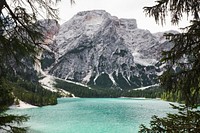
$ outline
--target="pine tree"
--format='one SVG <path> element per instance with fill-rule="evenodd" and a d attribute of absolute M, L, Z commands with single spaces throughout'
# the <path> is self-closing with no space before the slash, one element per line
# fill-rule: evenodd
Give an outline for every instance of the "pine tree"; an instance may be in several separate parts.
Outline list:
<path fill-rule="evenodd" d="M 150 16 L 154 17 L 156 22 L 164 25 L 165 19 L 169 11 L 171 14 L 171 20 L 172 24 L 178 24 L 181 20 L 184 15 L 191 16 L 194 18 L 191 21 L 191 25 L 188 26 L 182 29 L 182 33 L 176 34 L 166 34 L 167 39 L 168 39 L 175 44 L 172 49 L 168 51 L 163 52 L 163 58 L 161 61 L 168 64 L 168 68 L 160 78 L 162 84 L 167 90 L 172 91 L 176 91 L 180 90 L 185 99 L 186 106 L 195 106 L 197 103 L 197 98 L 199 97 L 200 81 L 200 43 L 199 38 L 200 40 L 200 20 L 199 16 L 200 8 L 200 1 L 196 0 L 197 1 L 189 0 L 185 1 L 185 0 L 161 0 L 157 1 L 158 4 L 152 7 L 144 7 L 144 11 Z M 178 67 L 181 69 L 177 72 L 174 72 L 172 67 Z"/>
<path fill-rule="evenodd" d="M 180 112 L 177 114 L 169 114 L 167 117 L 163 118 L 154 117 L 150 124 L 151 124 L 151 128 L 147 128 L 142 124 L 140 132 L 190 132 L 195 133 L 199 131 L 200 127 L 199 121 L 200 117 L 200 112 L 194 109 L 199 105 L 198 100 L 200 97 L 200 50 L 200 20 L 199 16 L 200 12 L 200 0 L 158 0 L 156 5 L 151 7 L 144 7 L 144 10 L 148 16 L 155 18 L 156 23 L 164 25 L 166 18 L 170 12 L 171 18 L 171 23 L 177 26 L 184 16 L 191 17 L 193 18 L 189 26 L 182 28 L 181 33 L 175 34 L 165 34 L 166 38 L 170 40 L 174 45 L 172 49 L 168 51 L 163 51 L 163 57 L 161 62 L 167 64 L 167 70 L 162 74 L 160 78 L 161 84 L 165 89 L 167 91 L 173 93 L 178 92 L 184 100 L 185 105 L 184 109 L 176 107 Z M 173 70 L 174 67 L 179 67 L 178 71 Z M 165 94 L 170 94 L 169 92 Z"/>
<path fill-rule="evenodd" d="M 17 127 L 12 124 L 19 124 L 29 119 L 27 116 L 17 116 L 4 114 L 8 106 L 13 103 L 12 88 L 14 87 L 9 84 L 10 78 L 7 78 L 9 74 L 16 74 L 12 67 L 13 67 L 13 64 L 17 64 L 19 66 L 23 66 L 23 59 L 28 58 L 34 61 L 36 58 L 37 51 L 41 46 L 44 38 L 40 31 L 42 27 L 36 22 L 38 17 L 58 19 L 57 10 L 52 7 L 56 4 L 58 0 L 1 0 L 0 3 L 0 132 L 4 131 L 7 132 L 25 132 L 26 128 Z M 73 3 L 73 0 L 70 1 Z"/>

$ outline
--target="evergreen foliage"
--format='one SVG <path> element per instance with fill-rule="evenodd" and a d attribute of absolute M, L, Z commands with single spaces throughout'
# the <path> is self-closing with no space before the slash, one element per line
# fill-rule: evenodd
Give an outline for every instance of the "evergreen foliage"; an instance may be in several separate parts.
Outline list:
<path fill-rule="evenodd" d="M 113 84 L 110 78 L 109 79 L 109 75 L 104 73 L 105 74 L 101 74 L 96 80 L 97 81 L 95 81 L 98 86 L 106 88 L 110 88 Z"/>
<path fill-rule="evenodd" d="M 182 103 L 180 104 L 185 104 L 185 100 L 183 96 L 182 97 L 182 93 L 179 91 L 175 91 L 177 92 L 163 92 L 161 96 L 161 99 L 168 101 Z M 197 105 L 200 105 L 200 96 L 197 100 Z"/>
<path fill-rule="evenodd" d="M 11 93 L 11 87 L 4 78 L 1 78 L 0 81 L 0 97 L 1 95 L 0 100 L 0 112 L 3 112 L 7 107 L 13 103 L 14 99 L 13 95 Z"/>
<path fill-rule="evenodd" d="M 167 39 L 168 39 L 174 44 L 171 50 L 163 52 L 163 57 L 161 62 L 167 64 L 167 70 L 161 75 L 160 80 L 162 85 L 166 91 L 163 97 L 167 98 L 185 103 L 185 107 L 174 107 L 180 112 L 177 114 L 168 114 L 167 117 L 161 118 L 154 116 L 150 124 L 152 127 L 148 128 L 143 125 L 142 124 L 140 132 L 145 133 L 161 132 L 165 133 L 170 132 L 196 133 L 200 131 L 200 112 L 194 108 L 197 108 L 200 96 L 200 48 L 200 20 L 199 16 L 200 12 L 200 0 L 158 0 L 156 5 L 151 7 L 144 7 L 144 11 L 151 17 L 155 18 L 156 23 L 161 23 L 162 25 L 165 23 L 166 15 L 167 17 L 169 12 L 171 16 L 171 22 L 176 25 L 180 22 L 185 14 L 188 18 L 190 15 L 193 19 L 190 25 L 182 29 L 182 33 L 174 34 L 170 33 L 165 35 Z M 174 70 L 174 68 L 178 68 L 178 71 Z M 178 96 L 174 95 L 177 94 Z"/>
<path fill-rule="evenodd" d="M 98 87 L 98 88 L 95 86 L 91 86 L 91 88 L 79 85 L 56 79 L 56 82 L 55 87 L 57 88 L 61 88 L 73 94 L 78 97 L 91 98 L 95 98 L 112 97 L 118 97 L 121 95 L 117 95 L 115 90 L 109 89 L 103 88 L 105 89 Z"/>
<path fill-rule="evenodd" d="M 78 97 L 96 98 L 109 98 L 126 97 L 137 97 L 154 98 L 160 98 L 163 92 L 163 90 L 159 87 L 150 87 L 144 90 L 136 90 L 132 89 L 128 90 L 123 90 L 116 88 L 109 88 L 101 87 L 94 85 L 90 85 L 90 89 L 89 87 L 86 87 L 72 83 L 69 83 L 69 82 L 56 79 L 56 82 L 55 87 L 57 88 L 61 88 L 73 94 Z"/>
<path fill-rule="evenodd" d="M 181 20 L 185 13 L 188 16 L 192 16 L 193 18 L 190 25 L 182 29 L 182 33 L 176 34 L 168 33 L 170 34 L 165 34 L 166 38 L 175 44 L 171 50 L 163 52 L 163 58 L 161 61 L 168 64 L 168 68 L 160 78 L 162 85 L 169 91 L 180 91 L 185 99 L 186 106 L 192 106 L 190 107 L 196 106 L 197 100 L 199 96 L 200 82 L 200 52 L 199 54 L 200 48 L 200 21 L 199 17 L 200 7 L 200 1 L 186 0 L 188 1 L 182 0 L 177 1 L 175 0 L 159 0 L 155 6 L 151 7 L 144 7 L 144 11 L 150 16 L 154 17 L 157 23 L 161 22 L 163 25 L 169 9 L 171 16 L 171 20 L 172 24 L 178 24 Z M 178 67 L 180 71 L 174 72 L 173 68 Z"/>
<path fill-rule="evenodd" d="M 13 125 L 16 124 L 21 124 L 23 122 L 27 121 L 29 117 L 25 116 L 26 115 L 21 116 L 9 115 L 5 113 L 5 112 L 10 105 L 14 102 L 14 96 L 12 94 L 12 88 L 13 86 L 8 83 L 10 81 L 8 81 L 2 77 L 0 79 L 0 132 L 11 132 L 22 133 L 26 131 L 26 128 L 22 127 L 18 127 Z"/>
<path fill-rule="evenodd" d="M 48 51 L 43 51 L 42 58 L 40 61 L 41 62 L 41 66 L 42 70 L 44 70 L 51 66 L 55 61 L 55 59 L 54 54 Z"/>
<path fill-rule="evenodd" d="M 115 74 L 117 73 L 115 71 L 112 75 L 114 79 L 119 86 L 121 88 L 126 89 L 130 89 L 131 88 L 130 84 L 127 79 L 124 78 L 126 77 L 123 77 L 122 73 Z"/>
<path fill-rule="evenodd" d="M 46 12 L 47 17 L 57 18 L 57 10 L 53 9 L 53 3 L 57 3 L 57 0 L 52 0 L 48 1 L 44 0 L 24 0 L 26 1 L 18 0 L 1 0 L 0 5 L 0 91 L 0 132 L 25 132 L 27 128 L 13 126 L 14 123 L 19 124 L 27 120 L 29 118 L 26 116 L 20 116 L 6 115 L 4 112 L 9 105 L 13 103 L 13 97 L 12 92 L 17 86 L 11 82 L 9 78 L 10 74 L 17 76 L 18 74 L 15 70 L 15 66 L 24 66 L 24 60 L 29 59 L 27 60 L 35 61 L 37 54 L 39 48 L 40 48 L 44 38 L 42 33 L 40 31 L 42 27 L 37 23 L 37 17 L 42 15 L 41 12 Z M 73 0 L 70 1 L 73 2 Z"/>
<path fill-rule="evenodd" d="M 163 89 L 161 87 L 157 86 L 158 87 L 150 87 L 146 89 L 142 90 L 136 90 L 132 89 L 134 90 L 123 91 L 123 93 L 121 95 L 124 97 L 137 97 L 152 98 L 161 98 L 161 97 L 163 93 Z"/>
<path fill-rule="evenodd" d="M 0 131 L 2 131 L 14 133 L 25 133 L 27 131 L 27 127 L 18 127 L 19 124 L 22 124 L 22 122 L 26 122 L 29 118 L 28 116 L 24 115 L 25 116 L 10 115 L 3 113 L 1 113 L 0 116 L 1 119 L 0 124 Z M 14 126 L 15 125 L 17 126 Z"/>
<path fill-rule="evenodd" d="M 9 83 L 13 85 L 13 90 L 14 96 L 23 101 L 28 103 L 32 105 L 38 106 L 53 105 L 57 104 L 57 94 L 45 89 L 38 83 L 33 83 L 26 81 L 18 80 L 18 81 L 14 83 Z"/>
<path fill-rule="evenodd" d="M 156 116 L 153 116 L 151 121 L 150 124 L 150 128 L 145 127 L 147 126 L 142 125 L 141 124 L 139 133 L 198 133 L 200 130 L 200 111 L 196 110 L 193 110 L 189 109 L 185 106 L 181 106 L 179 107 L 172 105 L 174 109 L 178 109 L 178 113 L 174 114 L 169 114 L 165 117 L 164 118 L 160 118 Z"/>

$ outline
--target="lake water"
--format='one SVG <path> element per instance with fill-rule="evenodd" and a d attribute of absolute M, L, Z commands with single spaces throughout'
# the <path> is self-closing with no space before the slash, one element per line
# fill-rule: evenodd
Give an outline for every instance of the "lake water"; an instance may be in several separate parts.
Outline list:
<path fill-rule="evenodd" d="M 162 116 L 166 116 L 166 112 L 167 113 L 173 112 L 173 109 L 170 107 L 169 102 L 164 101 L 155 99 L 148 99 L 126 98 L 60 98 L 57 105 L 53 106 L 47 106 L 39 108 L 25 109 L 19 109 L 9 110 L 8 113 L 21 114 L 19 115 L 26 114 L 31 117 L 29 121 L 25 123 L 25 127 L 26 126 L 30 127 L 30 133 L 137 133 L 139 129 L 139 125 L 143 123 L 144 124 L 148 125 L 149 121 L 151 120 L 151 116 L 155 115 Z"/>

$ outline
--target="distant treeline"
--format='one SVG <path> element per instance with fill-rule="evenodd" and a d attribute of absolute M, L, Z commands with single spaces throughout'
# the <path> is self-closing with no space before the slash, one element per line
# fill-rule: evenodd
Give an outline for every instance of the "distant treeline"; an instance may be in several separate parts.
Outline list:
<path fill-rule="evenodd" d="M 55 79 L 56 84 L 55 85 L 56 88 L 60 88 L 65 90 L 73 94 L 77 97 L 90 98 L 107 98 L 128 97 L 135 97 L 156 98 L 160 98 L 164 100 L 175 102 L 183 103 L 184 99 L 184 97 L 179 93 L 181 92 L 170 93 L 164 92 L 164 90 L 159 86 L 150 87 L 146 89 L 142 90 L 128 89 L 130 90 L 122 90 L 118 88 L 115 87 L 111 88 L 101 87 L 93 85 L 91 85 L 88 87 L 73 83 L 57 79 Z M 39 84 L 38 79 L 33 80 L 35 81 L 25 80 L 24 78 L 18 77 L 14 77 L 10 78 L 9 84 L 12 84 L 12 91 L 14 95 L 16 98 L 28 103 L 34 105 L 38 106 L 53 105 L 57 104 L 57 98 L 61 96 L 60 95 L 54 92 L 45 89 Z M 200 99 L 199 102 L 200 104 Z"/>
<path fill-rule="evenodd" d="M 124 91 L 122 94 L 122 96 L 127 97 L 138 97 L 153 98 L 161 98 L 161 96 L 163 93 L 164 92 L 162 88 L 158 86 L 152 86 L 154 87 L 150 87 L 143 90 L 137 90 L 131 89 L 133 90 Z"/>
<path fill-rule="evenodd" d="M 69 83 L 69 82 L 57 79 L 55 80 L 56 82 L 55 87 L 64 89 L 65 90 L 73 94 L 77 97 L 92 98 L 108 98 L 127 97 L 135 97 L 154 98 L 160 98 L 167 101 L 183 103 L 184 99 L 184 95 L 183 97 L 180 92 L 171 92 L 169 93 L 165 91 L 164 90 L 162 87 L 158 86 L 154 86 L 147 88 L 143 90 L 130 89 L 128 90 L 122 90 L 118 88 L 111 88 L 101 87 L 93 85 L 91 85 L 88 87 L 83 86 L 73 83 Z M 198 99 L 198 100 L 200 104 L 200 99 Z"/>
<path fill-rule="evenodd" d="M 185 99 L 186 98 L 182 95 L 180 91 L 177 91 L 173 92 L 166 92 L 162 93 L 161 98 L 164 100 L 174 102 L 183 103 L 184 105 L 185 101 L 184 103 Z M 200 97 L 198 100 L 197 98 L 197 103 L 200 104 Z"/>
<path fill-rule="evenodd" d="M 61 88 L 73 94 L 77 97 L 92 98 L 97 98 L 112 97 L 116 97 L 120 96 L 119 91 L 110 89 L 105 89 L 95 88 L 94 86 L 88 87 L 82 86 L 77 84 L 71 83 L 57 79 L 55 80 L 56 82 L 55 87 L 57 88 Z"/>
<path fill-rule="evenodd" d="M 56 78 L 56 82 L 55 87 L 64 89 L 65 90 L 73 94 L 77 97 L 81 97 L 94 98 L 92 97 L 99 98 L 108 98 L 125 97 L 138 97 L 155 98 L 160 98 L 163 92 L 163 90 L 159 87 L 151 87 L 147 89 L 143 90 L 133 90 L 135 89 L 127 90 L 122 90 L 118 88 L 103 88 L 93 85 L 89 87 L 91 88 L 83 86 L 72 83 L 71 83 L 57 79 Z"/>

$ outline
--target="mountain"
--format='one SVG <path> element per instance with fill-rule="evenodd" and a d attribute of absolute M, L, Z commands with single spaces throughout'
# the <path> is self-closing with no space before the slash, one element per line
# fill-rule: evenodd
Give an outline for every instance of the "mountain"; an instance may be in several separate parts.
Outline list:
<path fill-rule="evenodd" d="M 40 78 L 42 78 L 38 76 L 39 71 L 45 73 L 40 69 L 41 67 L 41 63 L 39 59 L 43 52 L 44 54 L 45 52 L 48 47 L 48 46 L 44 45 L 45 50 L 41 49 L 42 50 L 37 49 L 39 53 L 38 52 L 37 58 L 31 58 L 30 56 L 26 56 L 18 54 L 15 55 L 15 59 L 13 56 L 8 56 L 6 59 L 5 63 L 2 64 L 6 65 L 2 68 L 5 68 L 3 72 L 4 72 L 3 80 L 6 80 L 2 82 L 4 86 L 3 85 L 3 89 L 6 93 L 2 96 L 6 96 L 9 91 L 10 95 L 9 98 L 10 104 L 14 103 L 18 104 L 20 100 L 27 103 L 37 106 L 39 106 L 52 105 L 57 104 L 57 98 L 59 94 L 59 96 L 61 95 L 68 96 L 70 95 L 64 92 L 65 91 L 60 91 L 60 93 L 54 92 L 48 90 L 39 83 Z M 59 28 L 59 24 L 54 20 L 41 20 L 43 21 L 38 21 L 37 24 L 41 26 L 41 33 L 44 33 L 45 37 L 42 43 L 50 44 L 49 38 L 51 40 L 54 35 L 57 28 Z M 5 100 L 6 104 L 8 99 L 6 97 L 2 99 Z M 13 51 L 17 53 L 19 51 Z"/>
<path fill-rule="evenodd" d="M 135 19 L 120 19 L 114 16 L 112 16 L 104 10 L 93 10 L 91 11 L 85 11 L 77 13 L 75 16 L 61 26 L 53 26 L 55 30 L 51 30 L 49 31 L 55 31 L 53 39 L 49 43 L 41 54 L 41 66 L 43 70 L 48 72 L 50 75 L 67 80 L 78 82 L 89 85 L 93 85 L 105 88 L 129 89 L 152 85 L 158 83 L 157 77 L 161 73 L 163 68 L 161 64 L 158 63 L 161 57 L 161 52 L 164 50 L 168 50 L 174 45 L 161 36 L 163 33 L 152 34 L 147 30 L 139 29 Z"/>

